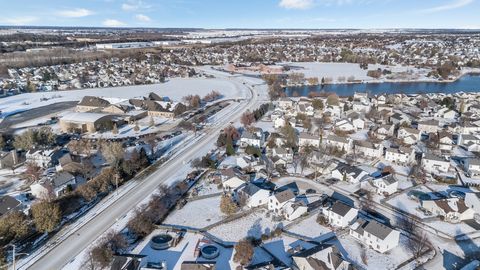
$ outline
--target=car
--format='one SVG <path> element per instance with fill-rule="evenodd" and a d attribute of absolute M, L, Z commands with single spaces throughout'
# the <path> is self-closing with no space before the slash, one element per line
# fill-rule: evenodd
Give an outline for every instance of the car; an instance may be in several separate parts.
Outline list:
<path fill-rule="evenodd" d="M 312 189 L 307 189 L 305 193 L 308 194 L 315 194 L 316 192 L 316 190 Z"/>

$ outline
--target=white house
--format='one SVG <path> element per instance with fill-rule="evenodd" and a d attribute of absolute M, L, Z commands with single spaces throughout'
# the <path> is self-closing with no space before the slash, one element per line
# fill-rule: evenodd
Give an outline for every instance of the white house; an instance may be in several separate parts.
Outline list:
<path fill-rule="evenodd" d="M 454 141 L 452 136 L 453 135 L 447 132 L 440 132 L 439 135 L 439 146 L 440 150 L 444 150 L 451 151 L 453 148 Z"/>
<path fill-rule="evenodd" d="M 393 148 L 389 147 L 391 148 L 387 148 L 385 155 L 385 160 L 391 162 L 398 164 L 409 164 L 413 162 L 415 157 L 415 154 L 413 149 L 404 147 L 397 148 Z"/>
<path fill-rule="evenodd" d="M 31 185 L 30 188 L 32 195 L 40 199 L 45 199 L 45 200 L 53 198 L 58 197 L 67 192 L 68 189 L 74 190 L 78 184 L 76 177 L 69 173 L 64 171 L 58 172 L 51 176 L 46 177 Z"/>
<path fill-rule="evenodd" d="M 398 139 L 402 139 L 407 137 L 412 136 L 418 141 L 421 139 L 421 131 L 417 129 L 404 127 L 401 127 L 398 131 Z"/>
<path fill-rule="evenodd" d="M 334 126 L 336 130 L 338 130 L 348 132 L 352 132 L 356 130 L 356 127 L 350 121 L 346 119 L 342 119 L 342 120 L 337 121 Z"/>
<path fill-rule="evenodd" d="M 365 120 L 364 120 L 360 118 L 356 118 L 351 121 L 354 127 L 358 130 L 366 129 L 365 128 Z"/>
<path fill-rule="evenodd" d="M 366 219 L 360 218 L 350 227 L 350 235 L 352 236 L 365 245 L 377 251 L 377 252 L 384 253 L 398 246 L 400 237 L 400 232 L 389 227 L 374 220 L 367 221 Z"/>
<path fill-rule="evenodd" d="M 269 197 L 267 206 L 268 210 L 272 211 L 275 213 L 280 214 L 282 209 L 288 201 L 294 201 L 295 199 L 295 195 L 292 190 L 288 189 L 285 189 L 285 190 L 275 193 Z"/>
<path fill-rule="evenodd" d="M 425 153 L 422 159 L 421 163 L 423 168 L 426 172 L 433 173 L 445 173 L 449 171 L 450 167 L 450 161 L 447 160 L 430 153 Z"/>
<path fill-rule="evenodd" d="M 287 220 L 291 221 L 296 219 L 300 217 L 308 212 L 308 205 L 302 200 L 289 200 L 284 206 L 282 209 L 283 215 Z"/>
<path fill-rule="evenodd" d="M 358 214 L 358 210 L 340 201 L 336 201 L 331 207 L 323 211 L 325 216 L 328 220 L 329 224 L 336 227 L 344 228 L 348 226 L 356 219 Z"/>
<path fill-rule="evenodd" d="M 383 154 L 383 146 L 379 144 L 380 145 L 375 145 L 375 144 L 369 141 L 355 141 L 354 144 L 355 153 L 369 158 L 377 158 L 382 156 Z"/>
<path fill-rule="evenodd" d="M 384 139 L 388 137 L 390 137 L 394 135 L 394 125 L 379 125 L 374 131 L 375 134 L 378 138 L 383 140 Z"/>
<path fill-rule="evenodd" d="M 299 147 L 304 147 L 310 145 L 308 146 L 319 147 L 320 145 L 320 137 L 318 136 L 313 135 L 309 133 L 303 132 L 302 131 L 299 135 Z"/>
<path fill-rule="evenodd" d="M 272 156 L 276 156 L 283 160 L 287 163 L 292 163 L 293 161 L 293 151 L 289 148 L 277 147 L 272 150 Z"/>
<path fill-rule="evenodd" d="M 466 163 L 467 166 L 466 167 L 467 171 L 473 176 L 475 176 L 480 175 L 480 159 L 476 158 L 472 159 L 469 159 Z"/>
<path fill-rule="evenodd" d="M 283 97 L 279 99 L 278 99 L 277 103 L 279 108 L 284 109 L 282 110 L 286 110 L 294 107 L 294 101 L 291 99 L 287 97 Z"/>
<path fill-rule="evenodd" d="M 425 134 L 432 133 L 436 133 L 439 129 L 439 121 L 435 120 L 425 120 L 427 121 L 422 121 L 418 123 L 418 130 L 419 130 L 423 133 L 427 133 Z"/>
<path fill-rule="evenodd" d="M 369 112 L 371 108 L 370 104 L 366 102 L 354 101 L 352 106 L 352 110 L 358 112 L 362 112 L 367 113 Z"/>
<path fill-rule="evenodd" d="M 253 183 L 249 183 L 239 189 L 236 196 L 237 200 L 244 201 L 245 201 L 246 205 L 247 206 L 251 208 L 256 207 L 267 204 L 270 196 L 270 190 L 264 189 L 257 185 Z"/>
<path fill-rule="evenodd" d="M 331 244 L 320 244 L 307 249 L 303 249 L 296 253 L 292 254 L 292 264 L 291 269 L 302 270 L 349 270 L 353 268 L 349 262 L 344 258 L 343 258 L 342 254 L 335 245 Z"/>
<path fill-rule="evenodd" d="M 328 135 L 326 139 L 325 137 L 324 143 L 329 147 L 333 147 L 346 152 L 347 153 L 349 153 L 352 148 L 353 142 L 350 138 L 338 137 L 340 136 L 332 135 Z"/>
<path fill-rule="evenodd" d="M 61 150 L 55 149 L 49 149 L 45 150 L 31 150 L 26 152 L 26 160 L 27 164 L 29 162 L 34 163 L 38 166 L 44 168 L 46 168 L 50 166 L 55 165 L 58 160 L 59 156 L 60 157 L 65 153 Z"/>
<path fill-rule="evenodd" d="M 480 192 L 476 192 L 474 193 L 466 193 L 465 200 L 464 200 L 467 207 L 474 210 L 476 214 L 480 214 Z"/>
<path fill-rule="evenodd" d="M 368 176 L 368 173 L 357 167 L 349 165 L 345 163 L 339 163 L 336 168 L 332 170 L 331 175 L 331 177 L 337 179 L 341 181 L 346 181 L 352 183 L 358 183 L 364 179 Z"/>
<path fill-rule="evenodd" d="M 254 128 L 256 129 L 246 130 L 242 133 L 240 140 L 240 145 L 241 147 L 245 147 L 249 145 L 254 147 L 261 148 L 263 145 L 265 141 L 265 137 L 263 131 L 259 128 Z"/>
<path fill-rule="evenodd" d="M 394 193 L 398 190 L 398 182 L 392 174 L 386 176 L 381 178 L 373 179 L 372 182 L 373 186 L 376 188 L 376 192 L 379 194 L 386 194 L 390 195 Z"/>
<path fill-rule="evenodd" d="M 421 206 L 428 211 L 435 215 L 444 217 L 444 220 L 452 223 L 456 223 L 474 218 L 475 211 L 467 206 L 464 199 L 456 198 L 446 198 L 448 199 L 428 200 L 421 200 Z"/>
<path fill-rule="evenodd" d="M 223 189 L 226 190 L 230 191 L 235 190 L 240 187 L 246 184 L 246 181 L 242 179 L 237 176 L 233 176 L 222 182 Z"/>
<path fill-rule="evenodd" d="M 288 122 L 285 119 L 285 117 L 279 117 L 273 120 L 274 128 L 277 129 L 281 128 Z"/>

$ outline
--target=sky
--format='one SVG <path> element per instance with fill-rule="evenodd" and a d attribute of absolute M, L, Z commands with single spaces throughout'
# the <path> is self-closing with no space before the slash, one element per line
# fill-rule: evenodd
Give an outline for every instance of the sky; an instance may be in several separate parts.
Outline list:
<path fill-rule="evenodd" d="M 0 0 L 0 25 L 57 26 L 114 27 L 201 28 L 221 29 L 226 28 L 274 28 L 305 29 L 346 28 L 378 29 L 387 28 L 455 28 L 480 29 L 480 0 L 75 0 Z"/>

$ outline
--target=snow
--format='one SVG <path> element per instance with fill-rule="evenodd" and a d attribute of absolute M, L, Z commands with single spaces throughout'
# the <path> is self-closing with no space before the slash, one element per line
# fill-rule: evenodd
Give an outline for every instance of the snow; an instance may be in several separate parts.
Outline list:
<path fill-rule="evenodd" d="M 214 223 L 221 221 L 224 217 L 219 208 L 221 196 L 217 196 L 215 197 L 200 200 L 192 201 L 186 204 L 182 209 L 176 210 L 167 217 L 163 224 L 174 225 L 179 225 L 193 227 L 200 229 Z"/>
<path fill-rule="evenodd" d="M 234 241 L 236 242 L 248 236 L 260 238 L 263 233 L 269 233 L 278 227 L 282 228 L 285 222 L 274 222 L 270 219 L 265 217 L 266 212 L 265 208 L 252 213 L 245 217 L 218 226 L 210 230 L 209 229 L 209 233 L 226 241 Z"/>
<path fill-rule="evenodd" d="M 167 82 L 162 84 L 143 85 L 109 88 L 95 88 L 87 89 L 49 92 L 27 93 L 8 97 L 0 99 L 0 108 L 3 117 L 27 110 L 60 102 L 73 101 L 79 101 L 85 96 L 96 96 L 118 100 L 147 96 L 151 91 L 161 96 L 167 96 L 173 100 L 179 101 L 187 94 L 196 94 L 204 96 L 213 90 L 219 91 L 223 96 L 224 99 L 243 98 L 247 95 L 242 88 L 237 87 L 231 82 L 226 79 L 185 78 L 174 78 Z"/>
<path fill-rule="evenodd" d="M 317 216 L 316 214 L 308 218 L 289 228 L 287 231 L 300 235 L 305 236 L 311 238 L 316 238 L 323 235 L 331 233 L 332 231 L 326 227 L 325 227 L 321 225 L 316 222 Z"/>
<path fill-rule="evenodd" d="M 384 254 L 375 251 L 369 248 L 362 247 L 361 243 L 354 238 L 348 235 L 343 235 L 336 238 L 338 239 L 333 241 L 336 242 L 337 246 L 341 246 L 340 251 L 342 249 L 348 253 L 348 257 L 353 261 L 360 265 L 366 269 L 396 269 L 398 265 L 412 257 L 406 247 L 406 243 L 408 240 L 405 236 L 401 235 L 400 238 L 400 244 L 395 248 Z M 367 265 L 363 264 L 361 257 L 362 250 L 365 250 L 367 257 Z"/>

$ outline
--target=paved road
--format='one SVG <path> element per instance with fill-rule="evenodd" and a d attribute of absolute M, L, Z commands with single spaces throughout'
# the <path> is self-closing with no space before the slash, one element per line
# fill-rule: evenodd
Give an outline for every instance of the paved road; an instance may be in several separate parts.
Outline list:
<path fill-rule="evenodd" d="M 258 95 L 254 88 L 243 85 L 243 81 L 237 77 L 229 79 L 238 87 L 246 89 L 250 92 L 250 97 L 240 103 L 240 106 L 235 106 L 231 113 L 227 113 L 220 119 L 208 128 L 205 135 L 197 143 L 190 147 L 185 147 L 179 151 L 177 157 L 170 160 L 165 163 L 152 174 L 140 182 L 140 184 L 124 195 L 119 195 L 114 203 L 104 211 L 97 213 L 97 215 L 64 240 L 40 256 L 34 258 L 35 262 L 31 264 L 24 261 L 20 269 L 25 269 L 29 264 L 28 269 L 60 269 L 73 260 L 78 254 L 84 250 L 102 234 L 108 230 L 115 222 L 137 206 L 161 184 L 175 175 L 184 162 L 189 160 L 207 149 L 204 147 L 216 139 L 220 130 L 230 123 L 238 119 L 243 112 L 249 109 L 252 110 L 259 105 Z"/>

